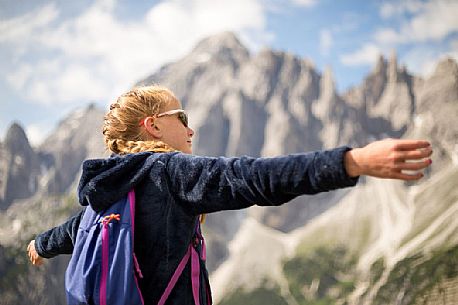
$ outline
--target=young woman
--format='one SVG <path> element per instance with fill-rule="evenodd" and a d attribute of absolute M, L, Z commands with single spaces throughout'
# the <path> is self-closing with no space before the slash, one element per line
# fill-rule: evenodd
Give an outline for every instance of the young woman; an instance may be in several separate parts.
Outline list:
<path fill-rule="evenodd" d="M 135 189 L 137 206 L 135 221 L 135 252 L 144 277 L 138 282 L 146 304 L 157 304 L 194 236 L 196 221 L 200 215 L 217 211 L 246 208 L 255 204 L 263 206 L 281 205 L 300 195 L 317 193 L 355 185 L 360 175 L 407 180 L 418 180 L 424 175 L 420 172 L 432 163 L 429 157 L 432 152 L 429 142 L 420 140 L 398 140 L 390 139 L 374 142 L 362 148 L 341 147 L 331 150 L 267 158 L 224 158 L 192 156 L 192 139 L 194 132 L 188 125 L 187 117 L 178 100 L 168 89 L 157 86 L 137 87 L 123 95 L 112 105 L 104 120 L 103 133 L 106 145 L 114 155 L 107 159 L 88 160 L 83 163 L 83 171 L 78 190 L 79 200 L 82 206 L 90 205 L 95 211 L 101 211 L 125 196 L 131 189 Z M 38 235 L 28 246 L 28 253 L 32 264 L 40 265 L 44 258 L 50 258 L 60 254 L 71 254 L 81 218 L 85 209 L 62 225 Z M 167 304 L 194 304 L 189 262 L 167 300 Z M 210 304 L 208 276 L 203 259 L 200 271 L 201 284 L 199 304 Z M 414 174 L 405 174 L 403 170 L 418 171 Z"/>

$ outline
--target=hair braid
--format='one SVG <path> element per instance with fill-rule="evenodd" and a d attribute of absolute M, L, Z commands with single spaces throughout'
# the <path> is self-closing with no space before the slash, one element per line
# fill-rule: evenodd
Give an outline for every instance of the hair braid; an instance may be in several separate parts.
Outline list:
<path fill-rule="evenodd" d="M 110 140 L 110 150 L 118 154 L 135 153 L 148 151 L 157 152 L 169 152 L 176 151 L 175 149 L 165 143 L 161 141 L 127 141 L 120 139 Z"/>

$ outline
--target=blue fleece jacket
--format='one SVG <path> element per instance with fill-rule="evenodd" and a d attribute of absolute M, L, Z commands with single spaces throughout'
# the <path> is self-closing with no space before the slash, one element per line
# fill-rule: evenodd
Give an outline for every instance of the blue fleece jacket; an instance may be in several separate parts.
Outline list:
<path fill-rule="evenodd" d="M 85 161 L 78 189 L 79 200 L 82 206 L 91 205 L 94 210 L 101 211 L 126 195 L 134 187 L 136 194 L 135 251 L 144 277 L 140 282 L 140 288 L 144 296 L 145 304 L 156 304 L 191 241 L 197 216 L 203 213 L 246 208 L 253 205 L 268 206 L 281 205 L 300 195 L 317 193 L 355 185 L 359 179 L 348 177 L 343 164 L 344 154 L 351 148 L 342 147 L 332 150 L 299 154 L 270 158 L 224 158 L 203 157 L 177 153 L 154 153 L 146 152 Z M 37 252 L 43 257 L 48 258 L 61 254 L 71 254 L 83 209 L 79 214 L 71 218 L 65 223 L 39 235 L 36 239 Z M 172 292 L 166 304 L 193 305 L 191 286 L 190 266 L 187 266 Z M 203 286 L 201 293 L 202 304 L 206 304 L 205 285 L 209 285 L 207 272 L 204 266 L 201 274 Z"/>

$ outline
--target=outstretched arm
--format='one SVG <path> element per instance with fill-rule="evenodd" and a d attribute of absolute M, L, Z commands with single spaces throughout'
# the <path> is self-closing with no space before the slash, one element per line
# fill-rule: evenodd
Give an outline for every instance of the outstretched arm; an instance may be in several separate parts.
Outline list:
<path fill-rule="evenodd" d="M 354 177 L 362 175 L 366 175 L 381 178 L 396 179 L 409 181 L 410 180 L 417 180 L 423 177 L 422 170 L 428 167 L 432 162 L 430 158 L 432 151 L 431 145 L 428 141 L 422 140 L 387 139 L 373 142 L 362 148 L 356 148 L 346 153 L 345 158 L 345 167 L 349 176 Z M 407 173 L 403 171 L 415 171 L 415 173 Z"/>
<path fill-rule="evenodd" d="M 85 209 L 82 209 L 79 213 L 71 217 L 64 223 L 38 235 L 35 240 L 32 240 L 27 247 L 28 256 L 32 264 L 38 266 L 43 263 L 43 258 L 51 258 L 60 254 L 70 254 L 73 252 L 73 248 L 77 233 L 80 221 L 84 213 Z"/>
<path fill-rule="evenodd" d="M 173 154 L 167 163 L 166 171 L 168 179 L 168 184 L 176 201 L 193 214 L 209 213 L 219 211 L 246 208 L 254 204 L 262 206 L 269 206 L 280 205 L 289 201 L 298 196 L 306 194 L 314 194 L 351 186 L 357 184 L 358 178 L 349 177 L 344 167 L 344 156 L 350 147 L 340 147 L 336 149 L 268 158 L 253 158 L 249 157 L 231 158 L 221 158 L 201 157 L 183 154 Z"/>

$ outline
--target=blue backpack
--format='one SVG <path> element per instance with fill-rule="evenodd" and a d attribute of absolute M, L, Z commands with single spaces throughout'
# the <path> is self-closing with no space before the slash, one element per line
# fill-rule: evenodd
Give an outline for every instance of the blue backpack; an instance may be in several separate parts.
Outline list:
<path fill-rule="evenodd" d="M 139 278 L 143 277 L 134 252 L 135 193 L 132 189 L 126 197 L 118 201 L 105 211 L 97 213 L 88 205 L 79 226 L 73 253 L 65 274 L 65 283 L 68 305 L 143 305 L 144 301 L 138 284 Z M 200 305 L 200 260 L 206 261 L 206 247 L 201 231 L 199 219 L 195 227 L 194 238 L 190 243 L 185 254 L 176 269 L 160 299 L 158 305 L 164 305 L 189 260 L 191 264 L 191 272 L 192 292 L 195 305 Z M 211 293 L 208 288 L 205 292 L 206 304 L 212 304 Z"/>
<path fill-rule="evenodd" d="M 132 189 L 127 196 L 114 204 L 102 213 L 97 213 L 88 205 L 79 226 L 72 256 L 65 274 L 65 283 L 68 305 L 96 304 L 105 305 L 116 305 L 143 304 L 143 298 L 138 285 L 138 278 L 143 278 L 134 252 L 134 236 L 135 194 Z"/>

